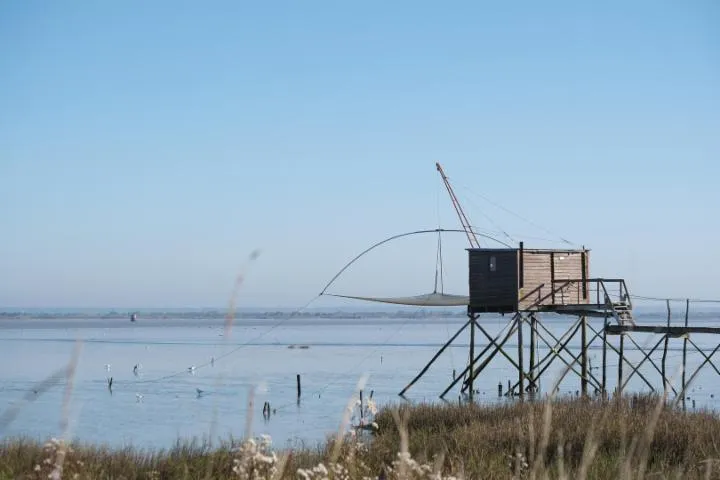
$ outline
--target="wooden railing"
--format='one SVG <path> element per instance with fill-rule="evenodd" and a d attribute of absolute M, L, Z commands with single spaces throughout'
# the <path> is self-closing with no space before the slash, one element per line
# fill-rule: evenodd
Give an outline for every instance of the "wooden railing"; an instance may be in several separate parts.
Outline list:
<path fill-rule="evenodd" d="M 627 304 L 628 308 L 632 308 L 630 296 L 626 283 L 623 279 L 589 278 L 591 279 L 561 279 L 553 281 L 553 286 L 552 305 L 590 304 L 603 305 L 609 303 L 614 304 L 622 302 Z"/>

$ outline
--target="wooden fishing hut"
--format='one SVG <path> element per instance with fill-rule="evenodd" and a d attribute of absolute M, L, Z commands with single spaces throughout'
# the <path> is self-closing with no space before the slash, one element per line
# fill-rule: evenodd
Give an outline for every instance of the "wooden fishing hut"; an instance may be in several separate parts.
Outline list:
<path fill-rule="evenodd" d="M 591 278 L 590 273 L 590 251 L 586 249 L 527 249 L 522 241 L 517 248 L 468 248 L 468 277 L 469 295 L 467 305 L 468 321 L 419 374 L 400 392 L 401 396 L 422 376 L 445 348 L 466 328 L 470 329 L 470 358 L 467 366 L 442 393 L 442 398 L 462 380 L 462 391 L 472 397 L 474 393 L 474 381 L 497 354 L 504 356 L 518 371 L 517 383 L 510 386 L 508 394 L 522 397 L 527 392 L 537 391 L 539 378 L 555 359 L 559 359 L 581 378 L 581 391 L 587 395 L 589 385 L 597 391 L 604 391 L 606 380 L 606 349 L 603 347 L 603 371 L 601 381 L 588 369 L 588 345 L 599 336 L 604 336 L 604 325 L 614 319 L 620 326 L 632 321 L 632 304 L 624 279 Z M 561 314 L 576 317 L 568 331 L 558 339 L 541 321 L 541 313 Z M 483 314 L 511 315 L 505 334 L 492 337 L 479 320 Z M 568 344 L 579 331 L 581 335 L 581 347 L 578 355 L 568 349 Z M 517 354 L 513 357 L 503 347 L 513 335 L 517 335 Z M 478 355 L 475 351 L 477 331 L 490 342 Z M 537 358 L 538 340 L 548 345 L 549 353 L 542 359 Z M 590 324 L 588 318 L 602 318 L 604 324 L 596 328 Z M 529 343 L 523 334 L 529 325 Z M 529 348 L 529 362 L 525 365 L 525 352 Z M 564 352 L 572 357 L 570 362 L 560 355 Z M 589 329 L 596 335 L 588 341 Z M 579 360 L 580 370 L 573 365 Z"/>

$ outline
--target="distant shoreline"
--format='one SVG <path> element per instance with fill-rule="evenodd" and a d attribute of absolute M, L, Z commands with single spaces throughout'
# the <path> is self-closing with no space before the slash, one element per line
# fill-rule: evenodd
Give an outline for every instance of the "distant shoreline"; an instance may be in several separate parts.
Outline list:
<path fill-rule="evenodd" d="M 289 308 L 268 308 L 238 309 L 233 314 L 233 319 L 358 319 L 381 318 L 466 318 L 465 308 L 441 308 L 434 307 L 392 308 L 385 309 L 337 308 L 307 309 L 300 311 Z M 50 309 L 0 308 L 0 320 L 9 319 L 123 319 L 129 320 L 133 313 L 137 314 L 138 320 L 147 319 L 226 319 L 229 311 L 221 309 L 191 309 L 185 308 L 171 309 L 111 309 Z M 691 313 L 691 318 L 716 318 L 720 311 L 720 307 L 710 306 L 703 306 L 702 310 L 697 310 Z M 634 310 L 639 315 L 666 315 L 665 307 L 636 306 Z M 488 314 L 487 317 L 500 318 L 498 314 Z M 543 313 L 543 317 L 553 317 L 557 315 Z"/>

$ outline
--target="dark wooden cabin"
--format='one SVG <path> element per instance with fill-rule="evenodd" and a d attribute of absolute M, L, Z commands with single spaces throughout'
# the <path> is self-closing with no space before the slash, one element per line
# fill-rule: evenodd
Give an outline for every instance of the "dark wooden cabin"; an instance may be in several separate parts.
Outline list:
<path fill-rule="evenodd" d="M 508 248 L 503 249 L 489 248 L 469 249 L 469 278 L 470 310 L 474 313 L 488 312 L 503 313 L 540 310 L 557 305 L 581 305 L 589 303 L 588 281 L 589 275 L 589 250 L 527 249 L 521 243 L 518 249 Z"/>

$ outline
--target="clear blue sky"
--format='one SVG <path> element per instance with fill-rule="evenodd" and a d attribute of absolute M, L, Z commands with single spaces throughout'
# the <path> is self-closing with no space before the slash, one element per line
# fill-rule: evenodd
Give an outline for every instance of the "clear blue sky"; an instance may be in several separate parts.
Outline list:
<path fill-rule="evenodd" d="M 254 248 L 263 252 L 247 273 L 239 301 L 245 306 L 293 306 L 309 301 L 347 260 L 370 244 L 392 234 L 427 227 L 458 225 L 433 163 L 442 162 L 475 225 L 486 230 L 502 230 L 531 246 L 561 236 L 592 248 L 592 275 L 625 276 L 636 294 L 720 297 L 719 157 L 720 139 L 720 5 L 718 1 L 502 2 L 189 2 L 185 1 L 51 2 L 16 0 L 0 4 L 0 305 L 36 307 L 97 306 L 224 306 L 235 278 Z M 418 236 L 377 251 L 346 273 L 334 288 L 335 293 L 391 295 L 420 294 L 432 289 L 436 239 Z M 466 292 L 464 240 L 456 236 L 446 241 L 447 291 Z M 553 232 L 554 236 L 484 201 L 479 194 Z"/>

